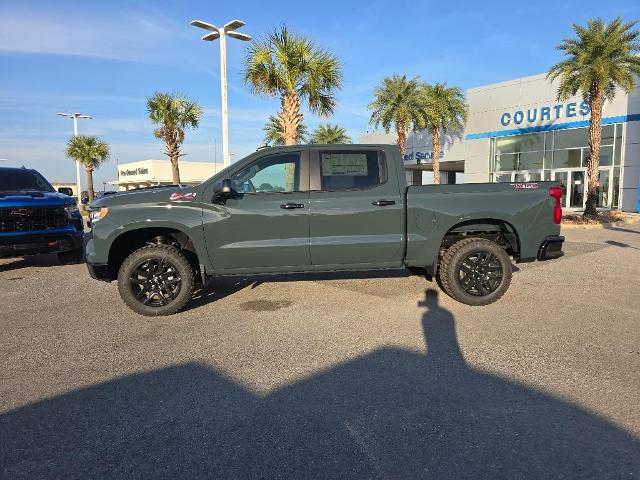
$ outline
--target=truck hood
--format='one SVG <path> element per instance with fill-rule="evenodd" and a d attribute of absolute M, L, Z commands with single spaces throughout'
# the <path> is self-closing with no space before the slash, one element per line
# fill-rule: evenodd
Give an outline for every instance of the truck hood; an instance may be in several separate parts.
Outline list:
<path fill-rule="evenodd" d="M 193 200 L 197 198 L 197 193 L 194 187 L 188 186 L 168 186 L 166 187 L 160 187 L 149 189 L 142 189 L 123 192 L 109 195 L 94 201 L 91 205 L 92 208 L 97 208 L 121 205 L 149 203 L 161 203 L 178 201 Z"/>
<path fill-rule="evenodd" d="M 66 195 L 56 192 L 24 191 L 0 191 L 0 208 L 6 207 L 10 208 L 15 207 L 28 207 L 74 205 L 75 199 Z"/>

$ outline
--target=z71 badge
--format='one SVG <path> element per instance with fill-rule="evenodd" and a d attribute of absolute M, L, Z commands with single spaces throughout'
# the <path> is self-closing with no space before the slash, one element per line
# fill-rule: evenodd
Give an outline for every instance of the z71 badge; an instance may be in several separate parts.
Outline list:
<path fill-rule="evenodd" d="M 511 185 L 513 189 L 538 189 L 539 187 L 538 183 L 513 183 Z"/>
<path fill-rule="evenodd" d="M 171 195 L 169 199 L 172 201 L 181 200 L 193 199 L 196 198 L 196 192 L 186 193 L 182 193 L 176 192 L 172 194 Z"/>

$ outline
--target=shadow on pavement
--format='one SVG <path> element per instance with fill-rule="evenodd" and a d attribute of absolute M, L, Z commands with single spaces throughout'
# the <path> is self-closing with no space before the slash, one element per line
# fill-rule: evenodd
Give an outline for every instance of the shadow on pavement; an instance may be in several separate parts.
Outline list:
<path fill-rule="evenodd" d="M 0 265 L 0 272 L 10 271 L 28 267 L 49 267 L 60 266 L 61 264 L 56 254 L 43 254 L 41 255 L 32 255 L 24 257 L 13 258 L 5 259 Z"/>
<path fill-rule="evenodd" d="M 618 226 L 614 226 L 609 224 L 603 224 L 603 228 L 607 230 L 611 230 L 621 232 L 627 233 L 640 234 L 640 229 L 623 228 Z"/>
<path fill-rule="evenodd" d="M 640 441 L 605 420 L 574 405 L 503 378 L 468 367 L 458 345 L 453 314 L 439 305 L 436 291 L 428 290 L 421 306 L 427 308 L 422 318 L 427 355 L 393 347 L 381 349 L 261 396 L 214 369 L 195 362 L 118 379 L 32 404 L 0 416 L 0 464 L 5 478 L 426 478 L 434 479 L 493 478 L 635 478 L 640 472 Z"/>
<path fill-rule="evenodd" d="M 629 248 L 633 249 L 640 250 L 639 248 L 635 247 L 632 246 L 626 243 L 616 241 L 612 240 L 608 240 L 603 243 L 610 244 L 608 245 L 624 248 Z"/>
<path fill-rule="evenodd" d="M 410 277 L 416 275 L 405 269 L 390 270 L 327 272 L 292 274 L 259 275 L 247 277 L 238 276 L 218 277 L 211 279 L 207 285 L 198 291 L 184 309 L 185 311 L 200 307 L 234 294 L 247 287 L 254 289 L 263 284 L 267 283 L 308 282 L 326 280 L 344 280 L 367 279 L 400 278 Z"/>

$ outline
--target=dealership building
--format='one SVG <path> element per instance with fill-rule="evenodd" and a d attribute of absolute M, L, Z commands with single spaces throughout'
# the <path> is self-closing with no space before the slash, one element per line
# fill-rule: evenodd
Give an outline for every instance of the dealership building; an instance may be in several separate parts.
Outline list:
<path fill-rule="evenodd" d="M 552 83 L 542 74 L 469 89 L 467 93 L 469 116 L 465 130 L 461 132 L 450 132 L 443 141 L 440 163 L 443 183 L 516 182 L 549 180 L 562 181 L 567 187 L 563 202 L 565 208 L 584 208 L 586 197 L 587 164 L 589 159 L 588 130 L 590 107 L 580 96 L 561 102 L 556 99 L 557 83 Z M 640 178 L 640 88 L 630 95 L 618 90 L 613 101 L 604 104 L 598 204 L 603 208 L 620 208 L 626 211 L 638 211 L 638 190 Z M 413 184 L 429 183 L 433 166 L 431 137 L 425 132 L 417 132 L 409 135 L 404 157 L 409 182 Z M 360 143 L 393 143 L 396 135 L 373 132 L 361 135 Z"/>
<path fill-rule="evenodd" d="M 139 188 L 172 184 L 172 167 L 169 160 L 158 160 L 151 159 L 127 163 L 118 164 L 118 180 L 110 183 L 116 185 L 119 191 L 124 191 Z M 180 161 L 179 164 L 181 184 L 190 185 L 196 185 L 201 183 L 212 176 L 217 172 L 223 169 L 223 164 L 219 163 L 203 162 L 194 162 Z"/>

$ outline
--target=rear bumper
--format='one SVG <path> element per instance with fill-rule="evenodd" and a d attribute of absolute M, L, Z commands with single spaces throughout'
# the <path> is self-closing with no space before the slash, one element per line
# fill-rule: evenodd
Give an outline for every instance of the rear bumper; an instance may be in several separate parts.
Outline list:
<path fill-rule="evenodd" d="M 562 246 L 565 239 L 564 236 L 555 235 L 546 237 L 542 243 L 538 251 L 538 260 L 546 260 L 558 258 L 564 255 L 564 253 L 562 250 Z"/>
<path fill-rule="evenodd" d="M 64 233 L 52 233 L 50 234 L 24 235 L 10 236 L 0 236 L 0 258 L 12 257 L 48 253 L 54 253 L 82 249 L 83 245 L 83 234 L 75 235 Z"/>

